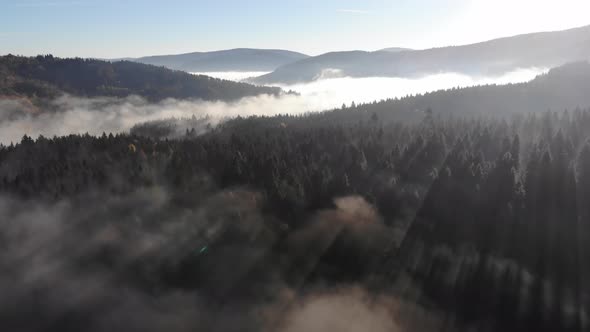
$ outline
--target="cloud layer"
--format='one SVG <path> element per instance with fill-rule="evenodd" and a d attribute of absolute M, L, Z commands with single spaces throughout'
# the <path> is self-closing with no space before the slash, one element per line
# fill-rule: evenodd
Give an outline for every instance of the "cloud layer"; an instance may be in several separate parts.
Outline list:
<path fill-rule="evenodd" d="M 503 84 L 528 81 L 545 70 L 533 68 L 520 70 L 498 77 L 472 77 L 451 73 L 433 75 L 417 79 L 387 78 L 352 78 L 348 77 L 325 79 L 306 84 L 281 86 L 282 88 L 299 92 L 300 96 L 288 95 L 279 97 L 267 96 L 249 97 L 233 103 L 217 102 L 166 100 L 159 103 L 150 103 L 138 97 L 131 97 L 122 99 L 108 98 L 94 98 L 90 99 L 64 96 L 53 101 L 51 107 L 54 111 L 40 110 L 39 114 L 31 114 L 31 104 L 19 104 L 19 100 L 0 100 L 0 143 L 7 144 L 20 141 L 24 134 L 34 137 L 41 135 L 48 137 L 71 134 L 94 134 L 126 132 L 137 123 L 167 118 L 200 117 L 210 116 L 210 121 L 215 124 L 229 117 L 257 115 L 299 114 L 337 108 L 344 104 L 368 102 L 450 88 L 486 84 Z M 223 73 L 225 77 L 238 77 L 231 73 Z"/>

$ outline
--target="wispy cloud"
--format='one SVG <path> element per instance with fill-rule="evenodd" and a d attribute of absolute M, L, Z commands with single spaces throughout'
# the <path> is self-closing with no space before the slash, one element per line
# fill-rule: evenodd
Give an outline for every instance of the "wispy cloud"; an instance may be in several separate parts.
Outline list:
<path fill-rule="evenodd" d="M 41 1 L 37 2 L 24 2 L 15 4 L 16 7 L 63 7 L 72 6 L 87 5 L 88 3 L 89 2 L 81 1 Z"/>
<path fill-rule="evenodd" d="M 341 13 L 356 14 L 364 15 L 371 14 L 372 12 L 368 10 L 352 9 L 337 9 L 337 12 Z"/>

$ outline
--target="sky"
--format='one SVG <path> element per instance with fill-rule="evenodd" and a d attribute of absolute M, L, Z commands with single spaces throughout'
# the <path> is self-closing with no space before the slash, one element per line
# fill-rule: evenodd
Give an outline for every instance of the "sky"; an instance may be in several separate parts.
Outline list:
<path fill-rule="evenodd" d="M 218 50 L 242 47 L 286 49 L 316 55 L 331 51 L 354 50 L 375 50 L 388 47 L 404 47 L 418 49 L 464 44 L 524 33 L 566 29 L 590 24 L 590 0 L 582 0 L 381 0 L 165 0 L 0 0 L 0 54 L 36 55 L 49 54 L 64 57 L 78 56 L 83 57 L 112 58 Z"/>

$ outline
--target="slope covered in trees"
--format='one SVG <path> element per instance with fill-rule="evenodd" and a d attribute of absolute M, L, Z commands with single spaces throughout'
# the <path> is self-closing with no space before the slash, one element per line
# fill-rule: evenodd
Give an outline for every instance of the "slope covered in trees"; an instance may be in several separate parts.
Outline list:
<path fill-rule="evenodd" d="M 334 121 L 337 115 L 345 119 L 350 109 L 314 116 L 233 119 L 203 135 L 174 140 L 161 140 L 133 135 L 73 136 L 35 140 L 25 136 L 19 145 L 0 148 L 0 192 L 31 202 L 61 202 L 74 199 L 73 207 L 84 206 L 83 210 L 71 212 L 66 204 L 54 216 L 68 215 L 68 229 L 107 231 L 107 238 L 71 261 L 74 271 L 111 271 L 134 288 L 198 290 L 212 302 L 252 305 L 275 298 L 277 283 L 303 291 L 322 285 L 360 284 L 380 294 L 392 292 L 405 300 L 432 308 L 444 317 L 437 322 L 438 329 L 465 331 L 475 328 L 500 331 L 547 330 L 586 331 L 590 294 L 588 282 L 590 251 L 590 211 L 586 211 L 590 197 L 590 111 L 577 109 L 564 112 L 547 111 L 507 118 L 439 118 L 427 112 L 416 124 L 384 123 L 370 113 L 358 121 Z M 177 234 L 175 244 L 134 257 L 125 257 L 126 247 L 112 239 L 112 232 L 133 242 L 133 234 Z M 133 197 L 107 209 L 83 203 L 101 199 L 111 205 L 109 197 Z M 162 252 L 173 251 L 175 259 L 165 258 Z M 332 116 L 332 121 L 316 121 L 323 116 Z M 200 210 L 205 201 L 213 210 Z M 219 267 L 234 266 L 230 274 Z M 198 231 L 204 223 L 214 228 Z M 94 313 L 81 311 L 82 318 Z"/>
<path fill-rule="evenodd" d="M 62 59 L 51 56 L 23 57 L 8 55 L 0 57 L 0 96 L 17 96 L 38 99 L 54 98 L 64 93 L 77 96 L 92 97 L 104 96 L 117 97 L 125 97 L 131 95 L 141 96 L 151 101 L 156 101 L 168 98 L 214 100 L 228 101 L 263 94 L 280 94 L 281 90 L 277 88 L 263 87 L 217 79 L 201 75 L 197 76 L 182 72 L 128 61 L 110 62 L 88 59 Z"/>

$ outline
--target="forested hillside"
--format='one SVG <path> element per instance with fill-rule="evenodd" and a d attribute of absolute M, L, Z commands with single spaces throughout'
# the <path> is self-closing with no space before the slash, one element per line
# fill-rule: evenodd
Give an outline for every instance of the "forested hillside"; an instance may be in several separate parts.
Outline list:
<path fill-rule="evenodd" d="M 110 62 L 88 59 L 62 59 L 51 56 L 23 57 L 9 55 L 0 57 L 0 97 L 12 96 L 25 97 L 35 100 L 53 98 L 65 93 L 76 96 L 91 97 L 105 96 L 116 97 L 125 97 L 131 95 L 137 95 L 152 101 L 157 101 L 168 98 L 214 100 L 229 101 L 262 94 L 280 95 L 281 90 L 277 88 L 263 87 L 217 79 L 201 75 L 197 76 L 182 72 L 128 61 Z"/>
<path fill-rule="evenodd" d="M 359 121 L 350 121 L 348 109 L 316 116 L 234 119 L 200 136 L 189 134 L 179 140 L 160 140 L 136 135 L 70 136 L 51 139 L 24 137 L 18 145 L 0 148 L 0 192 L 14 197 L 5 223 L 29 212 L 18 207 L 21 201 L 54 206 L 48 218 L 67 220 L 66 227 L 80 239 L 59 244 L 60 250 L 73 250 L 72 246 L 87 242 L 74 257 L 61 262 L 76 279 L 92 270 L 111 274 L 136 292 L 169 297 L 173 289 L 197 292 L 220 308 L 260 305 L 261 301 L 277 301 L 277 286 L 305 290 L 321 285 L 357 284 L 416 303 L 440 315 L 440 320 L 432 319 L 437 329 L 464 330 L 480 326 L 499 331 L 580 331 L 588 328 L 587 317 L 590 304 L 587 263 L 590 258 L 590 141 L 590 110 L 548 111 L 505 118 L 469 117 L 439 118 L 427 112 L 415 124 L 384 123 L 370 113 Z M 119 296 L 109 293 L 109 298 L 93 297 L 73 311 L 77 317 L 93 316 L 95 301 L 110 303 Z M 421 324 L 414 311 L 406 320 L 410 330 Z M 32 327 L 40 322 L 21 321 L 18 315 L 7 315 L 17 323 Z M 29 306 L 36 297 L 22 295 L 20 305 Z M 21 308 L 2 303 L 3 311 L 10 313 Z M 64 320 L 58 327 L 79 325 Z M 3 242 L 10 249 L 22 243 Z M 316 121 L 323 116 L 331 116 L 331 121 Z M 129 257 L 129 247 L 139 252 Z M 50 301 L 46 306 L 63 306 Z M 36 310 L 50 310 L 40 305 Z"/>

